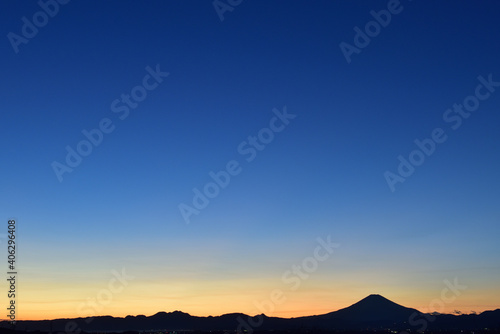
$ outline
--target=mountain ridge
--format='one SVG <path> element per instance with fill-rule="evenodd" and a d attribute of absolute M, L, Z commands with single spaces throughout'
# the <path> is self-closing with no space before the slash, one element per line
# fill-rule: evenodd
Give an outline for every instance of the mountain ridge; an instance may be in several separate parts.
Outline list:
<path fill-rule="evenodd" d="M 124 317 L 102 316 L 79 318 L 64 318 L 49 320 L 29 320 L 17 321 L 15 329 L 30 331 L 34 330 L 75 332 L 79 329 L 86 331 L 115 331 L 138 330 L 178 330 L 182 329 L 203 330 L 251 330 L 255 329 L 284 330 L 301 328 L 312 329 L 342 330 L 383 329 L 403 330 L 412 329 L 416 330 L 437 329 L 476 329 L 489 328 L 500 329 L 500 309 L 485 311 L 479 314 L 462 315 L 444 314 L 435 315 L 423 313 L 413 308 L 409 308 L 396 303 L 378 294 L 372 294 L 349 306 L 326 314 L 288 318 L 273 317 L 263 314 L 251 316 L 238 312 L 206 317 L 192 315 L 178 310 L 171 312 L 160 311 L 151 316 L 139 315 L 128 315 Z M 11 324 L 7 321 L 1 321 L 0 328 L 10 328 Z"/>

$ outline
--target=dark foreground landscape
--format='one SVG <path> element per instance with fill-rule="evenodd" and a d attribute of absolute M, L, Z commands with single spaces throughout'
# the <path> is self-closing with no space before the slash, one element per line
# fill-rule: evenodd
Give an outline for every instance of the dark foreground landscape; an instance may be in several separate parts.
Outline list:
<path fill-rule="evenodd" d="M 394 334 L 400 333 L 388 330 L 354 331 L 343 331 L 313 330 L 296 330 L 256 330 L 250 333 L 257 334 Z M 179 331 L 137 331 L 115 332 L 81 332 L 78 334 L 94 334 L 98 333 L 113 334 L 191 334 L 216 334 L 249 333 L 251 332 L 225 331 L 198 331 L 183 330 Z M 500 330 L 491 330 L 479 330 L 473 331 L 469 330 L 439 331 L 425 331 L 426 334 L 499 334 Z M 30 331 L 20 331 L 4 329 L 0 329 L 0 333 L 11 334 L 22 334 L 26 333 L 35 334 L 62 334 L 67 332 L 52 332 Z M 402 332 L 400 334 L 423 333 L 421 332 L 415 332 L 412 331 L 408 332 Z"/>
<path fill-rule="evenodd" d="M 449 314 L 426 314 L 412 308 L 408 308 L 395 303 L 379 295 L 371 295 L 347 308 L 321 315 L 292 318 L 269 317 L 263 314 L 253 317 L 240 313 L 227 314 L 219 316 L 197 317 L 178 311 L 168 313 L 160 312 L 149 317 L 141 315 L 122 318 L 107 316 L 88 318 L 61 319 L 34 321 L 18 321 L 14 328 L 7 320 L 0 323 L 1 332 L 19 333 L 23 331 L 45 333 L 65 333 L 69 334 L 94 333 L 207 333 L 272 333 L 276 334 L 287 333 L 344 333 L 348 334 L 361 333 L 400 334 L 421 332 L 430 333 L 439 333 L 488 334 L 500 332 L 500 309 L 474 314 L 453 315 Z"/>

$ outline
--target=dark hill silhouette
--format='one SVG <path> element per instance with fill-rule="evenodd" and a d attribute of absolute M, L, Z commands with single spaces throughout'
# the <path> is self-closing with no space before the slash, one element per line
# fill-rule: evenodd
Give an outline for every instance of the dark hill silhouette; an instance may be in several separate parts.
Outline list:
<path fill-rule="evenodd" d="M 410 329 L 414 331 L 431 329 L 435 330 L 464 329 L 472 330 L 488 328 L 493 329 L 500 329 L 500 309 L 493 311 L 486 311 L 477 315 L 452 315 L 446 314 L 434 315 L 424 314 L 415 309 L 402 306 L 379 295 L 371 295 L 348 307 L 327 314 L 287 319 L 261 315 L 253 317 L 239 313 L 232 313 L 219 316 L 197 317 L 180 311 L 168 312 L 159 312 L 151 316 L 138 315 L 122 318 L 107 316 L 90 318 L 61 319 L 37 321 L 18 321 L 16 326 L 18 330 L 35 330 L 61 332 L 77 332 L 79 328 L 84 331 L 107 331 L 174 330 L 186 329 L 207 331 L 214 330 L 228 330 L 233 331 L 238 329 L 250 331 L 255 329 L 272 330 L 305 329 L 348 330 L 379 329 L 390 329 L 395 330 Z M 0 328 L 11 328 L 10 322 L 4 321 L 0 323 Z"/>
<path fill-rule="evenodd" d="M 416 310 L 411 308 L 407 308 L 393 302 L 380 295 L 373 294 L 346 308 L 327 314 L 332 317 L 337 318 L 341 318 L 352 321 L 374 321 L 387 320 L 391 321 L 398 320 L 407 321 L 409 316 L 414 312 L 419 312 Z"/>
<path fill-rule="evenodd" d="M 407 328 L 409 319 L 412 314 L 421 314 L 418 310 L 404 307 L 391 301 L 380 295 L 373 294 L 348 307 L 329 313 L 322 315 L 298 318 L 297 322 L 304 326 L 309 327 L 314 326 L 318 328 L 331 329 L 355 330 L 368 328 L 372 329 L 387 328 Z"/>

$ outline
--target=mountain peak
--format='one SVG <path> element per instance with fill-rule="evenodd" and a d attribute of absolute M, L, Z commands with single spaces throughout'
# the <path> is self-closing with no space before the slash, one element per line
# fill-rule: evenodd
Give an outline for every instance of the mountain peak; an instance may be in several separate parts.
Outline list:
<path fill-rule="evenodd" d="M 352 308 L 356 306 L 361 307 L 365 309 L 389 308 L 396 309 L 406 309 L 406 308 L 386 298 L 379 294 L 371 294 L 354 304 L 347 308 Z"/>
<path fill-rule="evenodd" d="M 351 321 L 375 321 L 393 319 L 402 319 L 407 320 L 410 314 L 417 310 L 407 308 L 396 303 L 395 303 L 379 294 L 372 294 L 346 308 L 330 313 L 330 316 L 337 318 L 338 317 L 350 320 Z"/>
<path fill-rule="evenodd" d="M 387 303 L 387 302 L 395 304 L 397 304 L 379 294 L 371 294 L 369 295 L 358 302 L 359 303 L 364 302 L 383 303 Z"/>
<path fill-rule="evenodd" d="M 379 294 L 371 294 L 369 295 L 363 299 L 370 298 L 380 298 L 388 300 L 388 299 Z"/>

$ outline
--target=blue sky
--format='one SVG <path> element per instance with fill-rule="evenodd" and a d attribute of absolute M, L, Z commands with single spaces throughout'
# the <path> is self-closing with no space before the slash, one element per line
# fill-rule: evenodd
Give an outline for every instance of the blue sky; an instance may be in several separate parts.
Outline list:
<path fill-rule="evenodd" d="M 281 316 L 319 313 L 348 305 L 371 293 L 380 293 L 407 306 L 424 307 L 439 293 L 443 280 L 457 277 L 470 287 L 451 309 L 476 310 L 498 308 L 499 249 L 499 116 L 500 91 L 492 92 L 456 131 L 442 119 L 444 111 L 474 94 L 479 75 L 500 82 L 498 3 L 401 1 L 401 10 L 348 64 L 339 46 L 342 41 L 353 45 L 354 29 L 374 20 L 369 11 L 387 10 L 387 2 L 277 1 L 244 1 L 225 14 L 222 22 L 210 1 L 106 1 L 72 1 L 64 5 L 16 54 L 7 36 L 2 43 L 2 119 L 1 210 L 3 219 L 18 219 L 19 263 L 26 290 L 22 295 L 26 318 L 77 316 L 73 304 L 95 294 L 114 268 L 124 267 L 137 278 L 103 313 L 115 315 L 146 314 L 177 309 L 201 315 L 237 312 L 256 313 L 251 302 L 280 283 L 281 273 L 313 251 L 317 237 L 330 236 L 341 245 L 336 255 L 319 268 L 276 314 Z M 443 128 L 448 138 L 392 193 L 383 172 L 397 170 L 399 154 L 406 157 L 416 148 L 413 140 L 429 138 L 433 129 Z M 209 172 L 223 170 L 229 160 L 239 161 L 242 171 L 186 225 L 178 208 L 180 203 L 192 204 L 193 188 L 201 189 L 210 179 Z M 85 130 L 95 129 L 103 118 L 109 118 L 115 127 L 83 162 L 59 181 L 51 166 L 54 161 L 64 163 L 67 145 L 75 149 Z M 142 84 L 148 66 L 170 73 L 123 121 L 111 109 L 111 102 Z M 297 115 L 250 163 L 238 151 L 238 145 L 268 126 L 275 109 Z M 1 13 L 5 36 L 10 32 L 21 34 L 23 20 L 42 10 L 36 2 L 3 1 Z M 233 305 L 226 302 L 227 294 L 242 301 Z M 38 308 L 46 302 L 47 314 Z M 51 297 L 39 294 L 48 289 Z"/>

